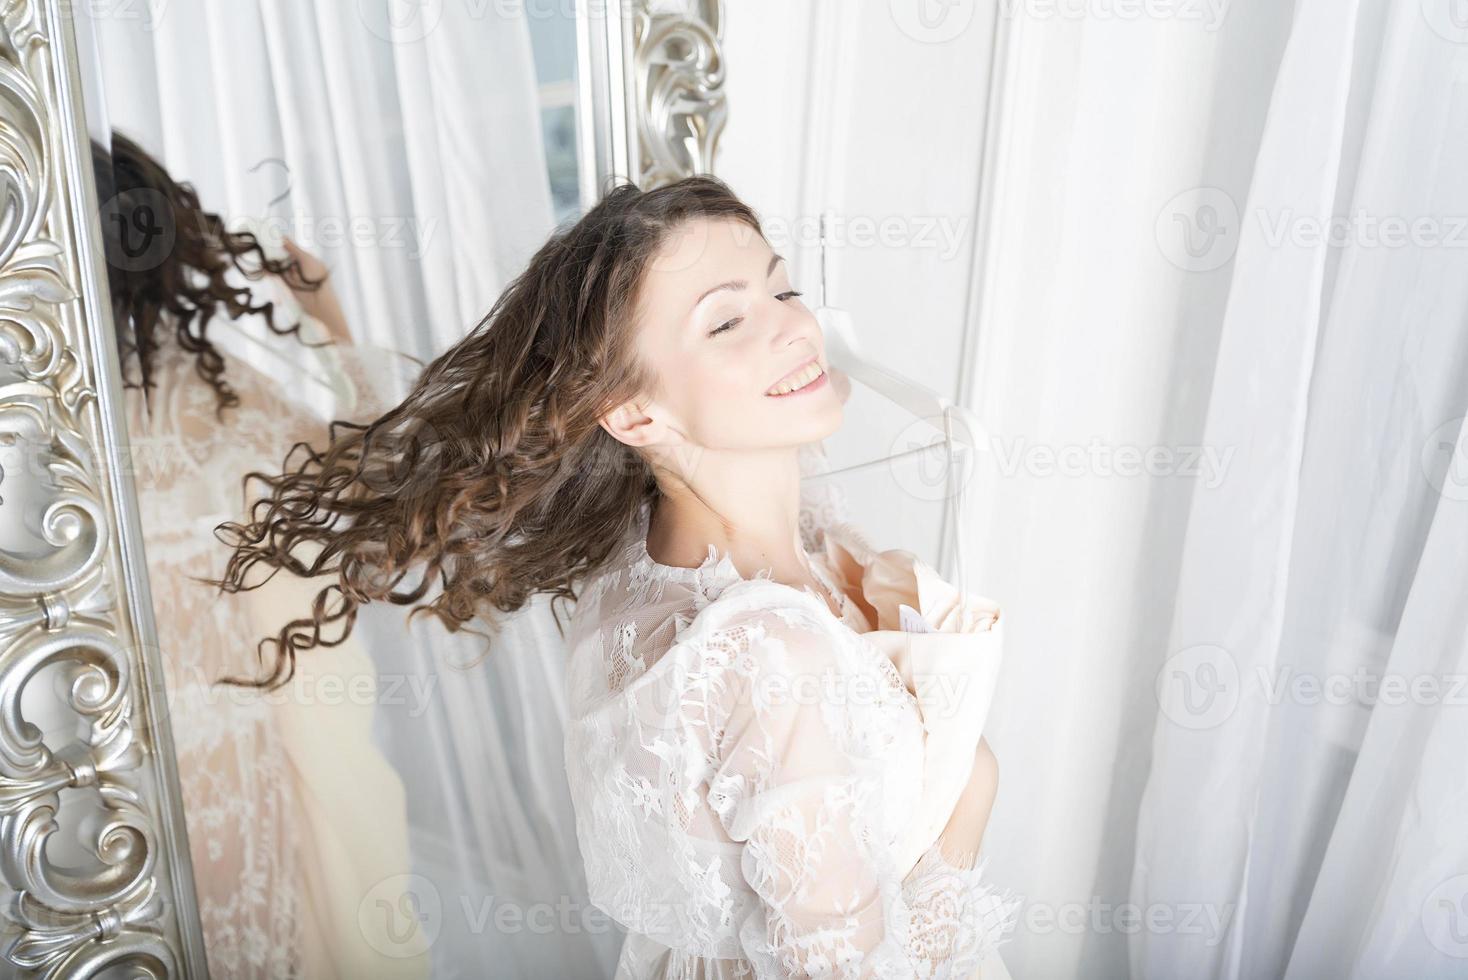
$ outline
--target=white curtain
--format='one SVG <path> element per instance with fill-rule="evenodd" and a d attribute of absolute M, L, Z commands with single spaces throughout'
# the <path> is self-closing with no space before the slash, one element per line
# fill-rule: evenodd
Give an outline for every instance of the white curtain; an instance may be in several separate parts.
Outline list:
<path fill-rule="evenodd" d="M 732 110 L 723 175 L 786 229 L 829 207 L 852 229 L 898 222 L 893 233 L 839 236 L 829 256 L 834 302 L 850 310 L 867 353 L 975 409 L 984 428 L 966 546 L 970 587 L 1003 603 L 1011 624 L 999 688 L 986 730 L 1001 767 L 999 793 L 984 845 L 994 877 L 1027 897 L 1006 961 L 1014 977 L 1125 977 L 1128 938 L 1113 911 L 1127 901 L 1137 812 L 1156 706 L 1150 685 L 1164 649 L 1181 539 L 1193 486 L 1214 472 L 1195 464 L 1229 271 L 1184 269 L 1159 249 L 1154 218 L 1178 192 L 1206 184 L 1243 197 L 1290 14 L 1273 0 L 1233 3 L 1223 23 L 1045 14 L 1045 6 L 993 3 L 918 6 L 756 2 L 731 9 L 728 48 Z M 864 478 L 849 494 L 857 521 L 882 543 L 936 555 L 932 498 L 903 469 Z M 900 428 L 874 412 L 851 419 L 882 450 L 901 447 Z M 769 168 L 768 153 L 789 148 L 788 129 L 797 123 L 811 132 L 789 167 Z M 794 283 L 811 297 L 819 292 L 814 249 L 806 246 Z M 1007 31 L 1008 56 L 990 68 L 995 30 Z M 1168 455 L 1156 469 L 1133 457 L 1152 447 Z M 805 108 L 786 106 L 778 93 L 790 86 Z M 767 58 L 767 34 L 791 50 Z M 748 104 L 778 106 L 779 112 L 737 113 Z"/>
<path fill-rule="evenodd" d="M 301 4 L 270 0 L 205 0 L 121 8 L 96 17 L 110 121 L 194 184 L 206 206 L 230 216 L 265 217 L 330 266 L 357 339 L 401 350 L 427 360 L 464 334 L 482 315 L 554 226 L 525 8 L 446 4 L 404 19 L 405 6 L 392 0 Z"/>
<path fill-rule="evenodd" d="M 472 328 L 554 228 L 526 9 L 515 5 L 402 5 L 389 0 L 310 4 L 269 0 L 210 0 L 120 8 L 94 15 L 110 121 L 160 158 L 173 174 L 194 184 L 206 208 L 282 231 L 327 262 L 356 340 L 431 359 Z M 483 640 L 451 636 L 422 618 L 407 632 L 403 608 L 367 609 L 357 625 L 379 667 L 374 738 L 406 784 L 415 879 L 405 885 L 432 955 L 434 976 L 588 976 L 611 972 L 621 935 L 586 903 L 562 761 L 564 646 L 545 602 L 538 601 L 514 618 L 482 664 L 460 670 L 483 652 Z M 279 376 L 279 360 L 227 329 L 216 330 L 222 346 Z"/>
<path fill-rule="evenodd" d="M 1028 897 L 1007 962 L 1015 977 L 1434 976 L 1465 972 L 1463 692 L 1446 702 L 1463 665 L 1464 499 L 1465 244 L 1463 238 L 1468 18 L 1455 2 L 1008 3 L 784 4 L 755 0 L 731 8 L 727 44 L 732 114 L 719 172 L 786 229 L 828 207 L 848 222 L 899 220 L 897 240 L 840 241 L 831 255 L 836 303 L 853 311 L 865 350 L 976 410 L 991 450 L 974 483 L 970 579 L 1009 610 L 1008 651 L 987 732 L 1001 765 L 1000 790 L 985 845 L 995 875 Z M 1260 706 L 1257 684 L 1217 728 L 1188 728 L 1169 717 L 1180 671 L 1207 682 L 1219 648 L 1248 682 L 1256 669 L 1439 676 L 1440 704 Z M 1423 245 L 1311 247 L 1309 218 L 1365 207 L 1371 218 L 1425 218 Z M 911 515 L 931 508 L 889 480 L 885 494 L 852 492 L 857 519 L 879 539 L 933 553 Z M 947 220 L 963 234 L 946 253 L 900 233 Z M 795 288 L 818 291 L 813 249 L 804 248 Z M 988 50 L 998 32 L 1006 54 L 990 69 Z"/>
<path fill-rule="evenodd" d="M 1460 977 L 1468 973 L 1468 601 L 1468 448 L 1462 423 L 1468 411 L 1468 20 L 1448 2 L 1299 0 L 1249 193 L 1234 219 L 1241 231 L 1207 417 L 1205 444 L 1238 448 L 1226 480 L 1194 495 L 1166 662 L 1157 678 L 1162 707 L 1138 829 L 1133 902 L 1203 909 L 1232 920 L 1223 941 L 1184 929 L 1139 931 L 1130 942 L 1134 976 L 1247 978 Z"/>

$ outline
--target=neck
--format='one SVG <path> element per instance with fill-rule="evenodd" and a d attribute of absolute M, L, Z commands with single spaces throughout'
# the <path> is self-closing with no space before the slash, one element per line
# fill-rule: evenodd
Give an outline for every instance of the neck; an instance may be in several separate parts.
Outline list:
<path fill-rule="evenodd" d="M 808 563 L 799 532 L 800 474 L 796 447 L 753 453 L 725 453 L 703 449 L 695 480 L 659 477 L 661 493 L 649 521 L 647 548 L 653 560 L 666 565 L 697 567 L 707 555 L 709 544 L 729 556 L 741 576 L 750 577 L 767 567 L 773 579 L 791 585 L 809 581 Z"/>

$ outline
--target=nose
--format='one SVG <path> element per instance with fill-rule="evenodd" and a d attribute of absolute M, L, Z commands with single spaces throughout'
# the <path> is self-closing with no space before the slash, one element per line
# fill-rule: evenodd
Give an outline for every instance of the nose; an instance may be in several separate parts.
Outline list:
<path fill-rule="evenodd" d="M 772 340 L 772 348 L 777 352 L 785 352 L 789 347 L 804 344 L 808 346 L 812 355 L 819 355 L 821 348 L 820 326 L 814 316 L 803 306 L 784 301 L 775 300 L 777 307 L 772 318 L 775 325 Z"/>

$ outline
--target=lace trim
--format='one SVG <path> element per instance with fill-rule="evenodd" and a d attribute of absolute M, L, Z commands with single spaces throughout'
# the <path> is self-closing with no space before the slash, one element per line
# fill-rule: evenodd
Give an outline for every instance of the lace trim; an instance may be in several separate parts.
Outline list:
<path fill-rule="evenodd" d="M 700 595 L 703 602 L 711 601 L 724 588 L 733 583 L 746 580 L 738 571 L 727 553 L 720 555 L 714 545 L 710 544 L 708 554 L 698 568 L 665 565 L 652 559 L 646 547 L 646 525 L 645 520 L 636 533 L 631 548 L 631 561 L 634 579 L 641 581 L 652 580 L 662 584 L 670 580 L 686 584 Z M 894 694 L 921 710 L 921 702 L 909 688 L 896 667 L 886 655 L 868 646 L 877 664 L 878 670 Z M 836 582 L 820 560 L 811 559 L 810 563 L 814 571 L 839 599 L 842 615 L 834 617 L 850 630 L 843 617 L 852 610 L 853 600 Z M 816 600 L 829 615 L 831 609 L 816 591 L 807 586 L 802 590 Z M 770 581 L 771 568 L 759 570 L 753 579 Z M 859 637 L 860 631 L 851 629 Z"/>
<path fill-rule="evenodd" d="M 905 880 L 903 890 L 911 915 L 905 943 L 910 956 L 915 960 L 950 964 L 951 977 L 971 976 L 988 953 L 1011 939 L 1024 898 L 1006 887 L 1002 889 L 983 880 L 988 858 L 974 866 L 977 851 L 965 852 L 959 861 L 969 860 L 969 866 L 947 860 L 938 842 L 924 853 Z"/>
<path fill-rule="evenodd" d="M 727 553 L 720 554 L 712 543 L 708 545 L 708 554 L 697 567 L 675 566 L 663 564 L 652 558 L 646 548 L 646 533 L 638 533 L 635 542 L 635 561 L 647 567 L 650 571 L 663 577 L 679 581 L 696 582 L 726 578 L 735 581 L 743 579 Z M 767 568 L 757 573 L 755 578 L 769 578 L 771 570 Z"/>

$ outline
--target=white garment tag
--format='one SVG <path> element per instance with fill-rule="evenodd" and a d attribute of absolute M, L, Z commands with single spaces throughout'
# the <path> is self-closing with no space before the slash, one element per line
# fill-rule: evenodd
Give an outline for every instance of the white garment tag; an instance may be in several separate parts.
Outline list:
<path fill-rule="evenodd" d="M 933 632 L 932 627 L 921 613 L 906 604 L 899 604 L 898 608 L 899 614 L 899 626 L 902 631 L 917 633 L 926 633 Z"/>

